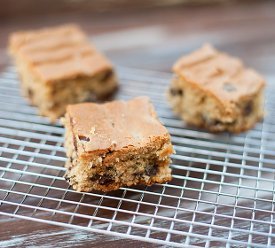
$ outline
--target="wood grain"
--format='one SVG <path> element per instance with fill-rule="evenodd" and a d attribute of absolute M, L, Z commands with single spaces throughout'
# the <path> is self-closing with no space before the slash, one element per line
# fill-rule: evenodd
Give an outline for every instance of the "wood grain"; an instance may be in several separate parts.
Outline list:
<path fill-rule="evenodd" d="M 6 16 L 0 23 L 0 71 L 4 69 L 9 62 L 6 52 L 7 37 L 9 33 L 16 30 L 34 28 L 69 22 L 77 22 L 89 33 L 96 44 L 102 50 L 118 65 L 161 71 L 169 71 L 173 62 L 183 53 L 188 52 L 206 42 L 211 42 L 219 48 L 241 58 L 248 64 L 266 75 L 274 74 L 275 55 L 275 1 L 256 1 L 249 5 L 241 4 L 234 4 L 226 6 L 185 7 L 153 9 L 120 14 L 112 13 L 104 14 L 96 13 L 90 14 L 86 12 L 81 13 L 63 12 L 50 15 L 30 16 Z M 154 247 L 154 245 L 132 240 L 123 240 L 119 238 L 48 225 L 0 216 L 0 247 L 29 247 L 33 246 L 54 247 Z"/>

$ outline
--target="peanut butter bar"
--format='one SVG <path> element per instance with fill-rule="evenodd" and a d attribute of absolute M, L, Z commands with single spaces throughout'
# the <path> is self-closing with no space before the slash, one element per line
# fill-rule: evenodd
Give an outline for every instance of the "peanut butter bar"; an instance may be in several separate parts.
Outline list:
<path fill-rule="evenodd" d="M 123 186 L 131 186 L 140 184 L 149 185 L 156 183 L 163 183 L 171 180 L 170 156 L 173 152 L 169 134 L 166 129 L 159 121 L 153 106 L 147 97 L 140 97 L 127 101 L 115 101 L 103 104 L 89 103 L 85 103 L 68 106 L 64 121 L 66 131 L 65 138 L 65 146 L 68 159 L 66 165 L 67 169 L 66 178 L 74 190 L 87 192 L 95 190 L 104 191 L 108 191 L 115 190 Z"/>
<path fill-rule="evenodd" d="M 236 133 L 250 129 L 263 117 L 263 104 L 265 81 L 258 73 L 251 69 L 245 68 L 243 64 L 239 59 L 218 51 L 210 45 L 204 45 L 203 47 L 187 56 L 182 57 L 174 64 L 173 69 L 175 76 L 171 83 L 168 95 L 168 99 L 175 113 L 179 115 L 186 123 L 207 129 L 214 132 L 225 131 Z"/>
<path fill-rule="evenodd" d="M 72 24 L 49 28 L 31 31 L 17 32 L 10 36 L 9 49 L 14 58 L 22 81 L 21 85 L 24 95 L 28 96 L 30 102 L 38 107 L 41 114 L 49 117 L 53 122 L 65 113 L 66 107 L 69 104 L 77 103 L 89 100 L 99 99 L 108 95 L 114 91 L 117 86 L 117 81 L 114 73 L 112 64 L 89 43 L 86 36 L 78 26 Z"/>

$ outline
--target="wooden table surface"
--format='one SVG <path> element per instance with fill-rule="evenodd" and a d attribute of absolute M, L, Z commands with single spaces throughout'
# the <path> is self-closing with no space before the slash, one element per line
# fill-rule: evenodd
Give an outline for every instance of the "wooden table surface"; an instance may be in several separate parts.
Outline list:
<path fill-rule="evenodd" d="M 7 38 L 9 33 L 16 30 L 34 28 L 70 22 L 79 23 L 91 37 L 94 43 L 112 59 L 116 65 L 123 65 L 131 67 L 160 71 L 169 71 L 173 62 L 182 54 L 198 47 L 205 42 L 209 42 L 221 49 L 242 58 L 246 63 L 266 75 L 275 73 L 275 1 L 255 1 L 251 3 L 189 7 L 181 6 L 166 8 L 159 8 L 134 11 L 108 13 L 68 13 L 21 17 L 0 17 L 0 71 L 4 70 L 9 61 L 6 51 Z M 154 247 L 154 245 L 143 242 L 121 239 L 88 232 L 80 231 L 0 216 L 0 247 L 32 247 L 36 246 L 49 247 Z"/>

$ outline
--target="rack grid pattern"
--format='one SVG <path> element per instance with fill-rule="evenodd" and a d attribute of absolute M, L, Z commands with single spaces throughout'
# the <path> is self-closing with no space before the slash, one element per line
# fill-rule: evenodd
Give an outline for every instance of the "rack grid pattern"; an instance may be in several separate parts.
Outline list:
<path fill-rule="evenodd" d="M 274 198 L 275 180 L 275 87 L 269 84 L 266 96 L 266 115 L 263 122 L 247 133 L 236 135 L 223 134 L 217 135 L 185 126 L 180 120 L 173 115 L 166 102 L 165 93 L 171 74 L 118 67 L 121 85 L 117 98 L 128 99 L 138 95 L 149 95 L 156 108 L 160 118 L 171 134 L 176 153 L 173 157 L 173 181 L 148 187 L 122 188 L 115 192 L 103 194 L 97 193 L 82 193 L 73 191 L 63 178 L 65 157 L 63 145 L 63 128 L 59 125 L 50 125 L 46 119 L 37 115 L 36 109 L 28 105 L 20 95 L 15 68 L 9 67 L 0 77 L 0 218 L 4 216 L 14 217 L 100 233 L 173 246 L 185 247 L 270 247 L 275 246 Z M 270 83 L 275 80 L 271 78 Z"/>

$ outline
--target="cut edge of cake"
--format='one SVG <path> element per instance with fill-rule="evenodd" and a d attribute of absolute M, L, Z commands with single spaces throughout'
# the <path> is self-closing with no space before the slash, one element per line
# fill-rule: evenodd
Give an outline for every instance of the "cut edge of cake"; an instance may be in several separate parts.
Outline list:
<path fill-rule="evenodd" d="M 171 161 L 169 156 L 174 152 L 171 142 L 169 133 L 164 133 L 159 136 L 151 137 L 144 143 L 139 146 L 134 146 L 130 144 L 117 148 L 119 145 L 112 141 L 109 148 L 89 151 L 85 150 L 85 139 L 75 134 L 74 121 L 69 112 L 67 112 L 63 121 L 66 129 L 65 140 L 66 151 L 68 158 L 66 165 L 67 171 L 66 178 L 71 186 L 78 191 L 91 191 L 95 190 L 104 191 L 109 191 L 118 189 L 124 186 L 128 187 L 142 184 L 145 185 L 151 185 L 155 183 L 162 183 L 170 181 L 172 179 L 169 165 Z"/>
<path fill-rule="evenodd" d="M 50 118 L 51 122 L 54 122 L 65 113 L 66 107 L 69 104 L 77 103 L 85 101 L 91 101 L 104 99 L 109 97 L 118 88 L 117 77 L 112 64 L 106 57 L 95 49 L 89 42 L 84 32 L 76 25 L 70 24 L 55 27 L 29 31 L 16 32 L 10 36 L 9 51 L 15 59 L 15 62 L 21 78 L 21 87 L 23 95 L 27 96 L 31 104 L 38 106 L 39 113 Z"/>
<path fill-rule="evenodd" d="M 167 97 L 174 112 L 178 115 L 188 124 L 207 129 L 214 132 L 228 131 L 233 133 L 237 133 L 248 130 L 254 126 L 258 121 L 262 119 L 264 114 L 263 109 L 264 93 L 265 81 L 260 75 L 250 68 L 245 68 L 240 60 L 220 52 L 208 44 L 196 51 L 179 59 L 173 67 L 175 75 L 169 87 Z"/>

